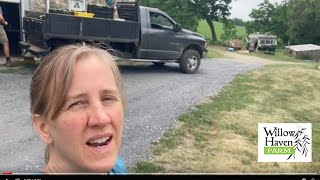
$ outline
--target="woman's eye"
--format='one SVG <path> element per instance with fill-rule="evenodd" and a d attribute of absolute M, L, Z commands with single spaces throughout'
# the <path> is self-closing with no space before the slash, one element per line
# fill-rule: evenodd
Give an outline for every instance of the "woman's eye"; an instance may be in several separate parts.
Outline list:
<path fill-rule="evenodd" d="M 70 105 L 69 108 L 80 106 L 85 104 L 85 102 L 83 101 L 80 101 L 76 102 Z"/>
<path fill-rule="evenodd" d="M 102 98 L 102 101 L 108 101 L 106 102 L 112 101 L 116 101 L 117 99 L 115 97 L 111 96 L 106 96 Z"/>

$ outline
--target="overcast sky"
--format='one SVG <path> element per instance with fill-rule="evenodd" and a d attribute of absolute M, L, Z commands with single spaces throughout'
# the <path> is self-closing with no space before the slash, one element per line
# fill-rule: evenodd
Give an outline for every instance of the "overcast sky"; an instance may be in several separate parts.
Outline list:
<path fill-rule="evenodd" d="M 249 20 L 251 20 L 249 16 L 250 12 L 251 14 L 252 9 L 257 9 L 258 5 L 259 4 L 263 2 L 263 0 L 232 0 L 232 2 L 230 5 L 232 9 L 230 10 L 231 14 L 230 18 L 239 18 L 246 21 Z M 283 1 L 281 0 L 268 0 L 272 3 L 278 2 L 279 3 Z"/>

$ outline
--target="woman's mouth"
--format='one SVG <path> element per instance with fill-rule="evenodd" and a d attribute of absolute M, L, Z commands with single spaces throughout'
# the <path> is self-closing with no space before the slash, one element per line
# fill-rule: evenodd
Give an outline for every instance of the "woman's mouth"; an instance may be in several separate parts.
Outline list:
<path fill-rule="evenodd" d="M 95 148 L 103 147 L 109 145 L 112 139 L 112 136 L 107 136 L 109 137 L 104 137 L 96 139 L 90 140 L 86 143 L 89 146 Z"/>

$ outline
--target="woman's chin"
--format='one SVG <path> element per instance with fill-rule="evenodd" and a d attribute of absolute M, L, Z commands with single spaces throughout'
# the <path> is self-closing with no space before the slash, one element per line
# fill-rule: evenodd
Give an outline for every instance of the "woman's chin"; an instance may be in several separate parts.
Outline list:
<path fill-rule="evenodd" d="M 116 157 L 110 156 L 107 157 L 109 158 L 102 158 L 97 161 L 92 161 L 88 163 L 89 169 L 88 167 L 88 172 L 101 173 L 107 173 L 111 171 L 115 165 L 116 163 Z"/>

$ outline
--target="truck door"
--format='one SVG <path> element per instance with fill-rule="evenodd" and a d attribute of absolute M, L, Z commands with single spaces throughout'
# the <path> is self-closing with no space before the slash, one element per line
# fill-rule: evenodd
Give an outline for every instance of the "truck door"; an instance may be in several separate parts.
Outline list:
<path fill-rule="evenodd" d="M 148 51 L 147 55 L 149 59 L 167 60 L 179 59 L 182 53 L 187 40 L 185 33 L 182 31 L 178 32 L 174 30 L 174 26 L 176 23 L 172 21 L 169 17 L 165 15 L 160 12 L 149 11 L 149 15 L 148 36 Z"/>

